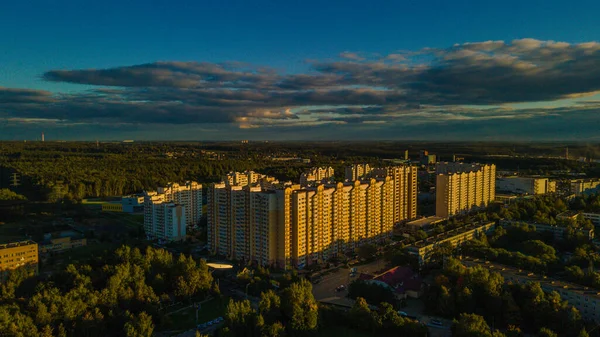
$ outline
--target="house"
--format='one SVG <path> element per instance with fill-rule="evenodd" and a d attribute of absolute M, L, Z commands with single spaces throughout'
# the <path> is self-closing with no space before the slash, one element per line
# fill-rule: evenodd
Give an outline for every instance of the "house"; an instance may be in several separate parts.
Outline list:
<path fill-rule="evenodd" d="M 397 299 L 418 298 L 423 295 L 424 288 L 424 284 L 420 276 L 414 272 L 410 267 L 401 266 L 397 266 L 378 275 L 362 274 L 359 275 L 359 279 L 369 283 L 371 283 L 390 288 L 394 293 Z"/>

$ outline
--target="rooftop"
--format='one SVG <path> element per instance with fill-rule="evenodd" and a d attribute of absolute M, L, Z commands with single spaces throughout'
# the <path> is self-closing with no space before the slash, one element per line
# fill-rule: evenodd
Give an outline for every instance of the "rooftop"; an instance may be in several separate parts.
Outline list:
<path fill-rule="evenodd" d="M 456 228 L 434 236 L 429 237 L 423 240 L 418 241 L 413 244 L 413 246 L 419 248 L 427 246 L 435 243 L 467 232 L 487 225 L 494 224 L 494 222 L 484 222 L 482 221 L 480 222 L 468 224 L 462 227 Z"/>
<path fill-rule="evenodd" d="M 33 245 L 37 245 L 37 243 L 31 240 L 24 240 L 26 241 L 13 242 L 4 244 L 0 244 L 0 249 L 5 249 L 18 247 L 22 246 Z"/>
<path fill-rule="evenodd" d="M 439 222 L 444 220 L 447 219 L 443 217 L 431 216 L 411 221 L 406 223 L 406 225 L 415 226 L 423 226 Z"/>

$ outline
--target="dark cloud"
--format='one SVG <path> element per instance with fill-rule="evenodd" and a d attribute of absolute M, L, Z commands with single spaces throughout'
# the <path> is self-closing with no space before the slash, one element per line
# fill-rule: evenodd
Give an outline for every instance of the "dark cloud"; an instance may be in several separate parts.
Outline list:
<path fill-rule="evenodd" d="M 108 87 L 70 94 L 53 94 L 43 91 L 0 88 L 0 119 L 18 121 L 57 120 L 61 123 L 170 124 L 229 124 L 248 129 L 259 128 L 320 127 L 326 125 L 369 127 L 385 127 L 382 124 L 412 126 L 436 123 L 471 123 L 475 121 L 501 121 L 509 126 L 509 121 L 569 115 L 573 110 L 595 116 L 598 104 L 592 100 L 572 103 L 563 111 L 552 107 L 552 101 L 590 96 L 600 91 L 600 44 L 594 42 L 575 44 L 527 39 L 508 42 L 492 41 L 458 44 L 446 49 L 427 48 L 419 51 L 400 51 L 385 55 L 344 52 L 335 60 L 310 62 L 311 70 L 303 74 L 286 74 L 269 67 L 258 67 L 238 62 L 219 63 L 193 62 L 160 62 L 106 69 L 52 70 L 42 75 L 46 80 Z M 532 108 L 509 109 L 507 103 L 548 102 L 549 109 Z"/>

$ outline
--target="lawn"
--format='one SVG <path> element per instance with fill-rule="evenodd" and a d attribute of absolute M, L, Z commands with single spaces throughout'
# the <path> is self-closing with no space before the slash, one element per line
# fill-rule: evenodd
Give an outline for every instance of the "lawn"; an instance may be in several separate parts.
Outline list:
<path fill-rule="evenodd" d="M 197 324 L 201 324 L 214 319 L 220 316 L 224 316 L 229 299 L 227 296 L 222 298 L 215 298 L 208 302 L 204 303 L 198 313 L 198 322 L 196 323 L 195 308 L 189 308 L 178 312 L 168 316 L 169 318 L 168 323 L 160 330 L 186 330 L 191 329 L 197 326 Z"/>

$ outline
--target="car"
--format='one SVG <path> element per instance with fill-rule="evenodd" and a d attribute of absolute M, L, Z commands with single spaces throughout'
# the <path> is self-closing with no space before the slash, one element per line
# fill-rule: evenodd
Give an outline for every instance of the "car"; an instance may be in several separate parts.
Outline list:
<path fill-rule="evenodd" d="M 406 312 L 402 311 L 398 311 L 398 313 L 400 316 L 407 317 L 408 315 Z"/>
<path fill-rule="evenodd" d="M 443 326 L 443 323 L 441 321 L 434 319 L 433 319 L 429 322 L 433 325 L 439 326 Z"/>
<path fill-rule="evenodd" d="M 206 327 L 208 327 L 212 325 L 212 321 L 210 321 L 206 323 Z"/>
<path fill-rule="evenodd" d="M 223 322 L 224 320 L 224 318 L 222 317 L 218 317 L 217 320 L 219 322 Z"/>
<path fill-rule="evenodd" d="M 346 289 L 345 285 L 341 285 L 337 287 L 336 290 L 338 292 L 342 291 Z"/>

